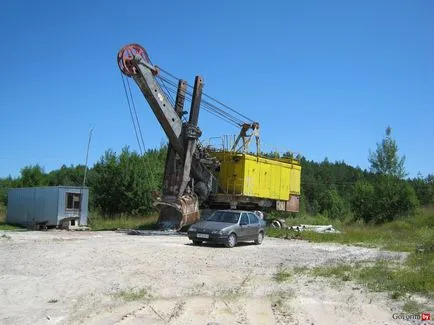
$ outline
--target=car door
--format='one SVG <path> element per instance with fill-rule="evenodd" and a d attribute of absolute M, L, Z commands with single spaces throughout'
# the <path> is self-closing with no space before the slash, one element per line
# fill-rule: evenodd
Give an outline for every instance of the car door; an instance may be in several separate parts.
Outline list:
<path fill-rule="evenodd" d="M 257 236 L 259 232 L 260 226 L 259 218 L 253 213 L 248 212 L 249 220 L 249 237 L 254 240 L 257 239 Z"/>
<path fill-rule="evenodd" d="M 243 212 L 241 215 L 240 219 L 239 224 L 238 238 L 241 240 L 245 240 L 249 238 L 250 237 L 249 234 L 250 229 L 249 226 L 249 218 L 247 214 L 248 213 Z"/>

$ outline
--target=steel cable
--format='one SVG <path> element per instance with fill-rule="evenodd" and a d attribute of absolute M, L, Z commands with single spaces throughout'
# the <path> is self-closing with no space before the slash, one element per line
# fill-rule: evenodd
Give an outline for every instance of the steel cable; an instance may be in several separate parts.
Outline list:
<path fill-rule="evenodd" d="M 138 128 L 141 141 L 143 150 L 143 154 L 145 151 L 145 145 L 144 141 L 143 136 L 140 125 L 140 121 L 139 121 L 135 105 L 132 94 L 131 88 L 129 82 L 128 78 L 127 80 L 127 84 L 130 96 L 133 109 L 134 114 L 136 119 L 136 121 Z"/>
<path fill-rule="evenodd" d="M 172 94 L 169 90 L 164 80 L 160 79 L 157 78 L 156 80 L 158 84 L 163 91 L 166 95 L 166 96 L 173 107 L 175 104 L 175 102 L 172 96 Z"/>
<path fill-rule="evenodd" d="M 134 129 L 140 152 L 141 157 L 144 161 L 147 176 L 146 181 L 149 188 L 151 189 L 153 183 L 154 185 L 155 176 L 148 157 L 144 155 L 146 150 L 143 135 L 141 130 L 140 123 L 134 101 L 131 89 L 129 82 L 127 77 L 126 87 L 123 74 L 121 73 L 122 80 L 127 101 Z M 129 95 L 128 97 L 127 86 L 129 91 Z"/>
<path fill-rule="evenodd" d="M 244 121 L 229 113 L 220 108 L 213 104 L 205 100 L 202 100 L 201 105 L 205 110 L 209 112 L 215 116 L 220 118 L 233 125 L 239 127 L 244 123 Z M 173 82 L 162 76 L 160 76 L 156 77 L 164 81 L 168 84 L 174 88 L 171 89 L 175 92 L 177 88 L 177 85 Z M 191 92 L 187 91 L 186 94 L 186 99 L 190 100 L 191 101 L 192 96 Z"/>
<path fill-rule="evenodd" d="M 230 117 L 227 116 L 224 111 L 217 109 L 217 110 L 209 103 L 205 101 L 201 102 L 201 107 L 208 112 L 213 115 L 233 125 L 234 126 L 239 127 L 242 125 L 242 121 L 238 120 L 234 120 L 234 118 Z M 191 104 L 192 96 L 191 92 L 186 92 L 185 97 L 186 102 L 190 102 Z M 168 83 L 174 88 L 169 89 L 169 92 L 171 92 L 175 93 L 177 90 L 175 85 L 169 81 Z"/>
<path fill-rule="evenodd" d="M 203 93 L 203 96 L 220 105 L 226 109 L 234 113 L 244 119 L 253 123 L 254 121 L 246 116 L 240 113 L 231 107 L 225 104 L 213 97 L 212 97 L 205 93 Z M 205 101 L 211 106 L 213 110 L 214 109 L 222 111 L 235 121 L 239 124 L 244 124 L 242 123 L 246 122 L 228 112 L 224 112 L 225 111 L 221 108 L 217 107 L 217 105 L 213 104 L 208 101 Z M 160 72 L 161 72 L 172 78 L 172 79 L 179 80 L 179 78 L 178 78 L 169 72 L 159 67 Z M 160 78 L 165 80 L 168 82 L 168 78 L 163 76 L 159 75 Z M 193 89 L 192 85 L 188 85 L 188 88 Z"/>
<path fill-rule="evenodd" d="M 205 100 L 202 100 L 202 105 L 208 107 L 208 111 L 212 110 L 213 111 L 224 118 L 226 121 L 229 120 L 233 122 L 238 126 L 241 126 L 244 122 L 240 119 L 234 116 L 213 104 Z M 176 85 L 172 82 L 164 77 L 159 78 L 163 79 L 174 87 L 176 87 Z M 192 97 L 192 93 L 187 91 L 186 94 L 190 97 Z"/>
<path fill-rule="evenodd" d="M 139 148 L 141 154 L 143 154 L 143 152 L 139 138 L 136 125 L 133 114 L 129 98 L 125 82 L 123 75 L 121 71 L 121 76 L 127 101 L 129 110 L 133 125 L 136 138 Z"/>

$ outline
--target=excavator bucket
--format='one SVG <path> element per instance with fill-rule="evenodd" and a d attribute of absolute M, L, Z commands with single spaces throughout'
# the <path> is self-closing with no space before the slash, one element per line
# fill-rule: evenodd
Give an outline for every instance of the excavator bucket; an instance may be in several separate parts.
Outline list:
<path fill-rule="evenodd" d="M 200 220 L 200 218 L 198 197 L 194 194 L 192 195 L 185 195 L 173 200 L 166 198 L 155 201 L 154 204 L 159 210 L 159 218 L 157 223 L 159 230 L 179 230 Z"/>

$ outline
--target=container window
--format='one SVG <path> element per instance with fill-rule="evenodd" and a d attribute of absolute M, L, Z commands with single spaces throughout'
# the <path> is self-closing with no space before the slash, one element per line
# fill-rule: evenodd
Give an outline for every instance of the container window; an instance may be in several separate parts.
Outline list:
<path fill-rule="evenodd" d="M 66 193 L 66 209 L 72 209 L 76 210 L 80 209 L 81 201 L 81 194 L 77 193 Z"/>

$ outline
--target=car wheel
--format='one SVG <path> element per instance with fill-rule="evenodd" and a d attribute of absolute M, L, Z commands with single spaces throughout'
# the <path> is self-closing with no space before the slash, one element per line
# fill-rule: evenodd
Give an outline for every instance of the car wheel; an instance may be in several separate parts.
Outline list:
<path fill-rule="evenodd" d="M 237 243 L 237 236 L 233 233 L 231 233 L 228 237 L 228 239 L 225 245 L 226 247 L 231 248 L 235 247 Z"/>
<path fill-rule="evenodd" d="M 264 234 L 261 230 L 261 232 L 259 232 L 257 238 L 254 242 L 256 245 L 260 245 L 262 242 L 264 238 Z"/>
<path fill-rule="evenodd" d="M 198 246 L 202 244 L 202 241 L 195 240 L 191 241 L 193 242 L 193 245 Z"/>

